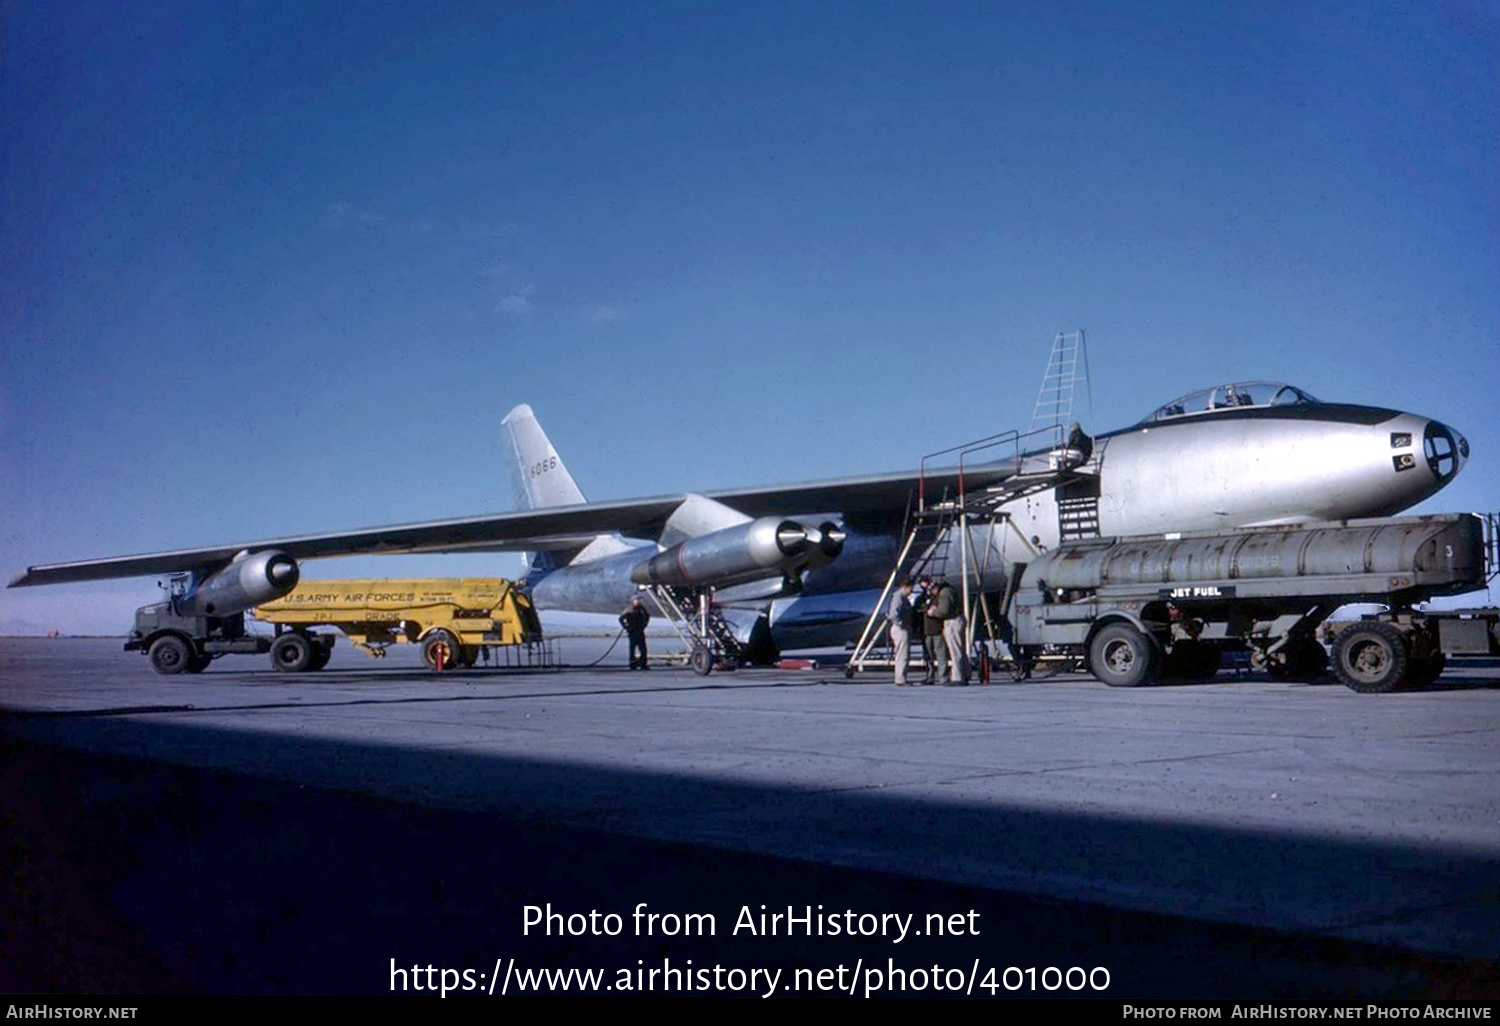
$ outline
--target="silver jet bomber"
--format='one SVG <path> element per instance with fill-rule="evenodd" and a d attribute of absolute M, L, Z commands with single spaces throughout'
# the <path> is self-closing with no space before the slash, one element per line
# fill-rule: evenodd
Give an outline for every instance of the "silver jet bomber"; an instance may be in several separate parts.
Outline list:
<path fill-rule="evenodd" d="M 950 493 L 960 484 L 959 468 L 663 496 L 618 502 L 588 503 L 528 406 L 521 405 L 501 422 L 513 449 L 512 474 L 520 511 L 31 567 L 12 580 L 11 587 L 190 572 L 198 591 L 237 598 L 215 609 L 221 617 L 286 593 L 297 579 L 288 567 L 307 559 L 362 554 L 529 551 L 533 556 L 527 580 L 538 608 L 617 613 L 642 586 L 687 589 L 766 611 L 774 645 L 783 649 L 844 643 L 859 632 L 895 564 L 904 524 L 920 490 L 930 496 Z M 1084 439 L 1087 452 L 1053 446 L 962 469 L 962 487 L 970 494 L 1068 463 L 1057 483 L 999 506 L 1001 528 L 970 529 L 978 589 L 999 590 L 1013 562 L 1030 558 L 1069 537 L 1161 534 L 1390 515 L 1415 505 L 1451 482 L 1470 455 L 1467 441 L 1439 422 L 1388 408 L 1322 402 L 1290 384 L 1257 381 L 1217 386 L 1169 402 L 1134 426 Z M 245 567 L 275 567 L 281 572 L 251 581 Z"/>

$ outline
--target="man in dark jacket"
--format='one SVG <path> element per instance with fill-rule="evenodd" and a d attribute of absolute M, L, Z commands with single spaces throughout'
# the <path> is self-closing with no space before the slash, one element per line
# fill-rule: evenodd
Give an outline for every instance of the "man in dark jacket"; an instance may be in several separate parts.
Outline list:
<path fill-rule="evenodd" d="M 942 682 L 947 675 L 947 649 L 943 638 L 944 620 L 939 604 L 941 593 L 930 576 L 924 576 L 921 580 L 924 602 L 922 607 L 923 641 L 925 668 L 925 684 L 936 684 Z"/>
<path fill-rule="evenodd" d="M 645 608 L 639 595 L 632 597 L 630 606 L 620 615 L 619 622 L 626 632 L 629 640 L 630 652 L 630 670 L 648 670 L 646 636 L 646 629 L 650 619 L 650 614 Z"/>

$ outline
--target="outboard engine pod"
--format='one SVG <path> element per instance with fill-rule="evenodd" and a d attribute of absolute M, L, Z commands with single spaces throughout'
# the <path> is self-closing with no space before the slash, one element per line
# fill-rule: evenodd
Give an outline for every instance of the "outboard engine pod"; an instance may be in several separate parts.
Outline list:
<path fill-rule="evenodd" d="M 674 586 L 723 585 L 751 580 L 784 572 L 805 561 L 812 531 L 795 521 L 766 517 L 692 538 L 671 547 L 634 567 L 630 578 L 639 585 L 657 584 Z"/>
<path fill-rule="evenodd" d="M 300 568 L 292 557 L 278 550 L 265 550 L 256 553 L 242 552 L 226 566 L 204 580 L 177 605 L 180 615 L 229 616 L 256 605 L 282 597 L 294 589 L 300 578 Z"/>

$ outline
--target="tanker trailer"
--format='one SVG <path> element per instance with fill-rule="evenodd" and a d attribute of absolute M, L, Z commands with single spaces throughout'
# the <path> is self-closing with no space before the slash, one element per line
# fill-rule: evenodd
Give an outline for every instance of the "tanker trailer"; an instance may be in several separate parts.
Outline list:
<path fill-rule="evenodd" d="M 1093 539 L 1066 543 L 1027 564 L 1012 602 L 1013 648 L 1022 660 L 1047 645 L 1082 654 L 1092 675 L 1112 686 L 1133 686 L 1172 676 L 1211 676 L 1225 650 L 1249 650 L 1252 663 L 1279 679 L 1315 679 L 1326 669 L 1329 658 L 1315 636 L 1318 625 L 1340 606 L 1358 601 L 1384 604 L 1391 612 L 1342 634 L 1333 651 L 1333 670 L 1342 682 L 1359 692 L 1381 692 L 1428 683 L 1441 672 L 1443 661 L 1437 627 L 1412 607 L 1433 597 L 1458 594 L 1482 587 L 1487 577 L 1484 520 L 1468 513 L 1380 518 L 1172 535 Z"/>

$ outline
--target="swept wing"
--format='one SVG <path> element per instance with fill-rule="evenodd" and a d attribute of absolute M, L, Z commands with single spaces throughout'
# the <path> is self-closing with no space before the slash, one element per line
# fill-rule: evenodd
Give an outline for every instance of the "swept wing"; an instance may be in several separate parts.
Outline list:
<path fill-rule="evenodd" d="M 201 575 L 222 567 L 241 551 L 279 550 L 297 560 L 338 556 L 382 554 L 526 551 L 576 548 L 601 533 L 618 532 L 626 536 L 656 541 L 667 519 L 688 496 L 675 495 L 616 502 L 603 502 L 240 543 L 29 567 L 9 583 L 11 588 L 193 571 Z M 750 516 L 840 513 L 852 524 L 883 525 L 900 522 L 918 486 L 918 475 L 908 472 L 778 486 L 726 490 L 705 494 Z M 1008 465 L 966 470 L 966 488 L 1000 481 L 1011 471 Z M 929 497 L 955 486 L 957 473 L 950 469 L 926 475 Z"/>

